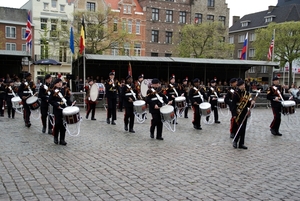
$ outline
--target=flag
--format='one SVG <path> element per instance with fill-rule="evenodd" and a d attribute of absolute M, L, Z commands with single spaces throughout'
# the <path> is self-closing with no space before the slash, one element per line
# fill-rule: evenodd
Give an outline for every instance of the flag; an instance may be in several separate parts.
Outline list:
<path fill-rule="evenodd" d="M 128 70 L 128 75 L 132 76 L 132 70 L 131 63 L 129 61 Z"/>
<path fill-rule="evenodd" d="M 241 55 L 241 59 L 244 60 L 246 59 L 247 50 L 248 42 L 248 32 L 247 32 L 244 43 Z"/>
<path fill-rule="evenodd" d="M 25 35 L 26 41 L 26 51 L 29 52 L 30 52 L 32 45 L 32 26 L 30 16 L 30 12 L 29 10 L 28 15 L 26 29 Z"/>
<path fill-rule="evenodd" d="M 75 50 L 74 52 L 74 39 L 73 28 L 71 25 L 70 34 L 70 42 L 69 46 L 71 50 L 71 51 L 74 55 Z"/>
<path fill-rule="evenodd" d="M 272 60 L 272 56 L 274 45 L 274 36 L 272 36 L 272 38 L 268 53 L 267 57 L 269 59 L 267 60 Z"/>
<path fill-rule="evenodd" d="M 80 50 L 80 54 L 83 54 L 83 51 L 85 47 L 85 29 L 84 20 L 84 16 L 82 19 L 81 29 L 80 36 L 80 47 L 79 45 Z"/>

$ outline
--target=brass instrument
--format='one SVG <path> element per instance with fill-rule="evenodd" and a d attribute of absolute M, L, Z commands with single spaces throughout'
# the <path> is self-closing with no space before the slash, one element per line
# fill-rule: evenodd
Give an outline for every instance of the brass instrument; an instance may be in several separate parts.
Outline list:
<path fill-rule="evenodd" d="M 238 107 L 237 106 L 237 111 L 238 115 L 235 120 L 237 123 L 239 120 L 239 118 L 243 110 L 247 105 L 248 102 L 251 98 L 251 93 L 250 93 L 246 91 L 244 91 L 244 94 L 241 98 L 240 96 L 240 101 Z"/>

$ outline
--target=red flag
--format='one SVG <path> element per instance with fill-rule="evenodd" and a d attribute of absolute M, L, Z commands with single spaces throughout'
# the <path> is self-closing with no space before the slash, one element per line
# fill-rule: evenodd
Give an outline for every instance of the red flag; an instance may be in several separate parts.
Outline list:
<path fill-rule="evenodd" d="M 132 70 L 131 63 L 129 61 L 128 70 L 128 75 L 132 76 Z"/>
<path fill-rule="evenodd" d="M 274 37 L 272 37 L 272 39 L 269 49 L 268 55 L 267 56 L 268 60 L 272 60 L 272 56 L 274 45 Z"/>
<path fill-rule="evenodd" d="M 80 35 L 80 44 L 79 46 L 80 50 L 80 54 L 82 54 L 85 47 L 85 31 L 84 18 L 82 18 L 81 30 Z"/>
<path fill-rule="evenodd" d="M 30 16 L 30 12 L 28 12 L 28 16 L 26 28 L 25 39 L 26 37 L 26 48 L 27 52 L 30 52 L 32 44 L 32 28 Z"/>
<path fill-rule="evenodd" d="M 244 60 L 248 58 L 246 58 L 247 54 L 246 56 L 247 53 L 248 41 L 248 32 L 247 32 L 244 42 L 244 43 L 241 55 L 241 60 Z"/>

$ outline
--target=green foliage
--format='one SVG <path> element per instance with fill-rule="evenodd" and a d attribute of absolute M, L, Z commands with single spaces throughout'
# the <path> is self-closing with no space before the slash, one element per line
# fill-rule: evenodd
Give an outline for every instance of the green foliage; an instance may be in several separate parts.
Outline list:
<path fill-rule="evenodd" d="M 197 25 L 193 24 L 189 25 L 185 25 L 183 29 L 182 28 L 180 43 L 177 49 L 179 56 L 184 57 L 207 58 L 212 58 L 225 59 L 232 58 L 232 54 L 235 47 L 231 44 L 228 44 L 225 40 L 225 28 L 218 21 L 213 23 L 204 23 Z"/>

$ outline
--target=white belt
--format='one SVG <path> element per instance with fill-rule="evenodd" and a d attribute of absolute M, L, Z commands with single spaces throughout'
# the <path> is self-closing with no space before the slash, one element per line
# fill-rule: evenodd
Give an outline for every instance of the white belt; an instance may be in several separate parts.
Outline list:
<path fill-rule="evenodd" d="M 7 95 L 14 95 L 11 93 L 7 93 Z"/>
<path fill-rule="evenodd" d="M 111 91 L 116 91 L 116 89 L 112 89 L 114 90 L 108 90 Z"/>
<path fill-rule="evenodd" d="M 175 94 L 175 92 L 171 92 L 168 94 Z"/>
<path fill-rule="evenodd" d="M 195 95 L 197 96 L 193 96 L 193 98 L 197 98 L 201 96 L 199 95 Z"/>
<path fill-rule="evenodd" d="M 57 102 L 58 104 L 63 105 L 65 103 L 63 102 Z"/>
<path fill-rule="evenodd" d="M 157 100 L 159 99 L 156 97 L 151 99 L 152 101 Z"/>
<path fill-rule="evenodd" d="M 131 93 L 126 93 L 125 96 L 130 96 L 134 94 Z"/>
<path fill-rule="evenodd" d="M 23 91 L 23 93 L 32 93 L 29 91 Z"/>

